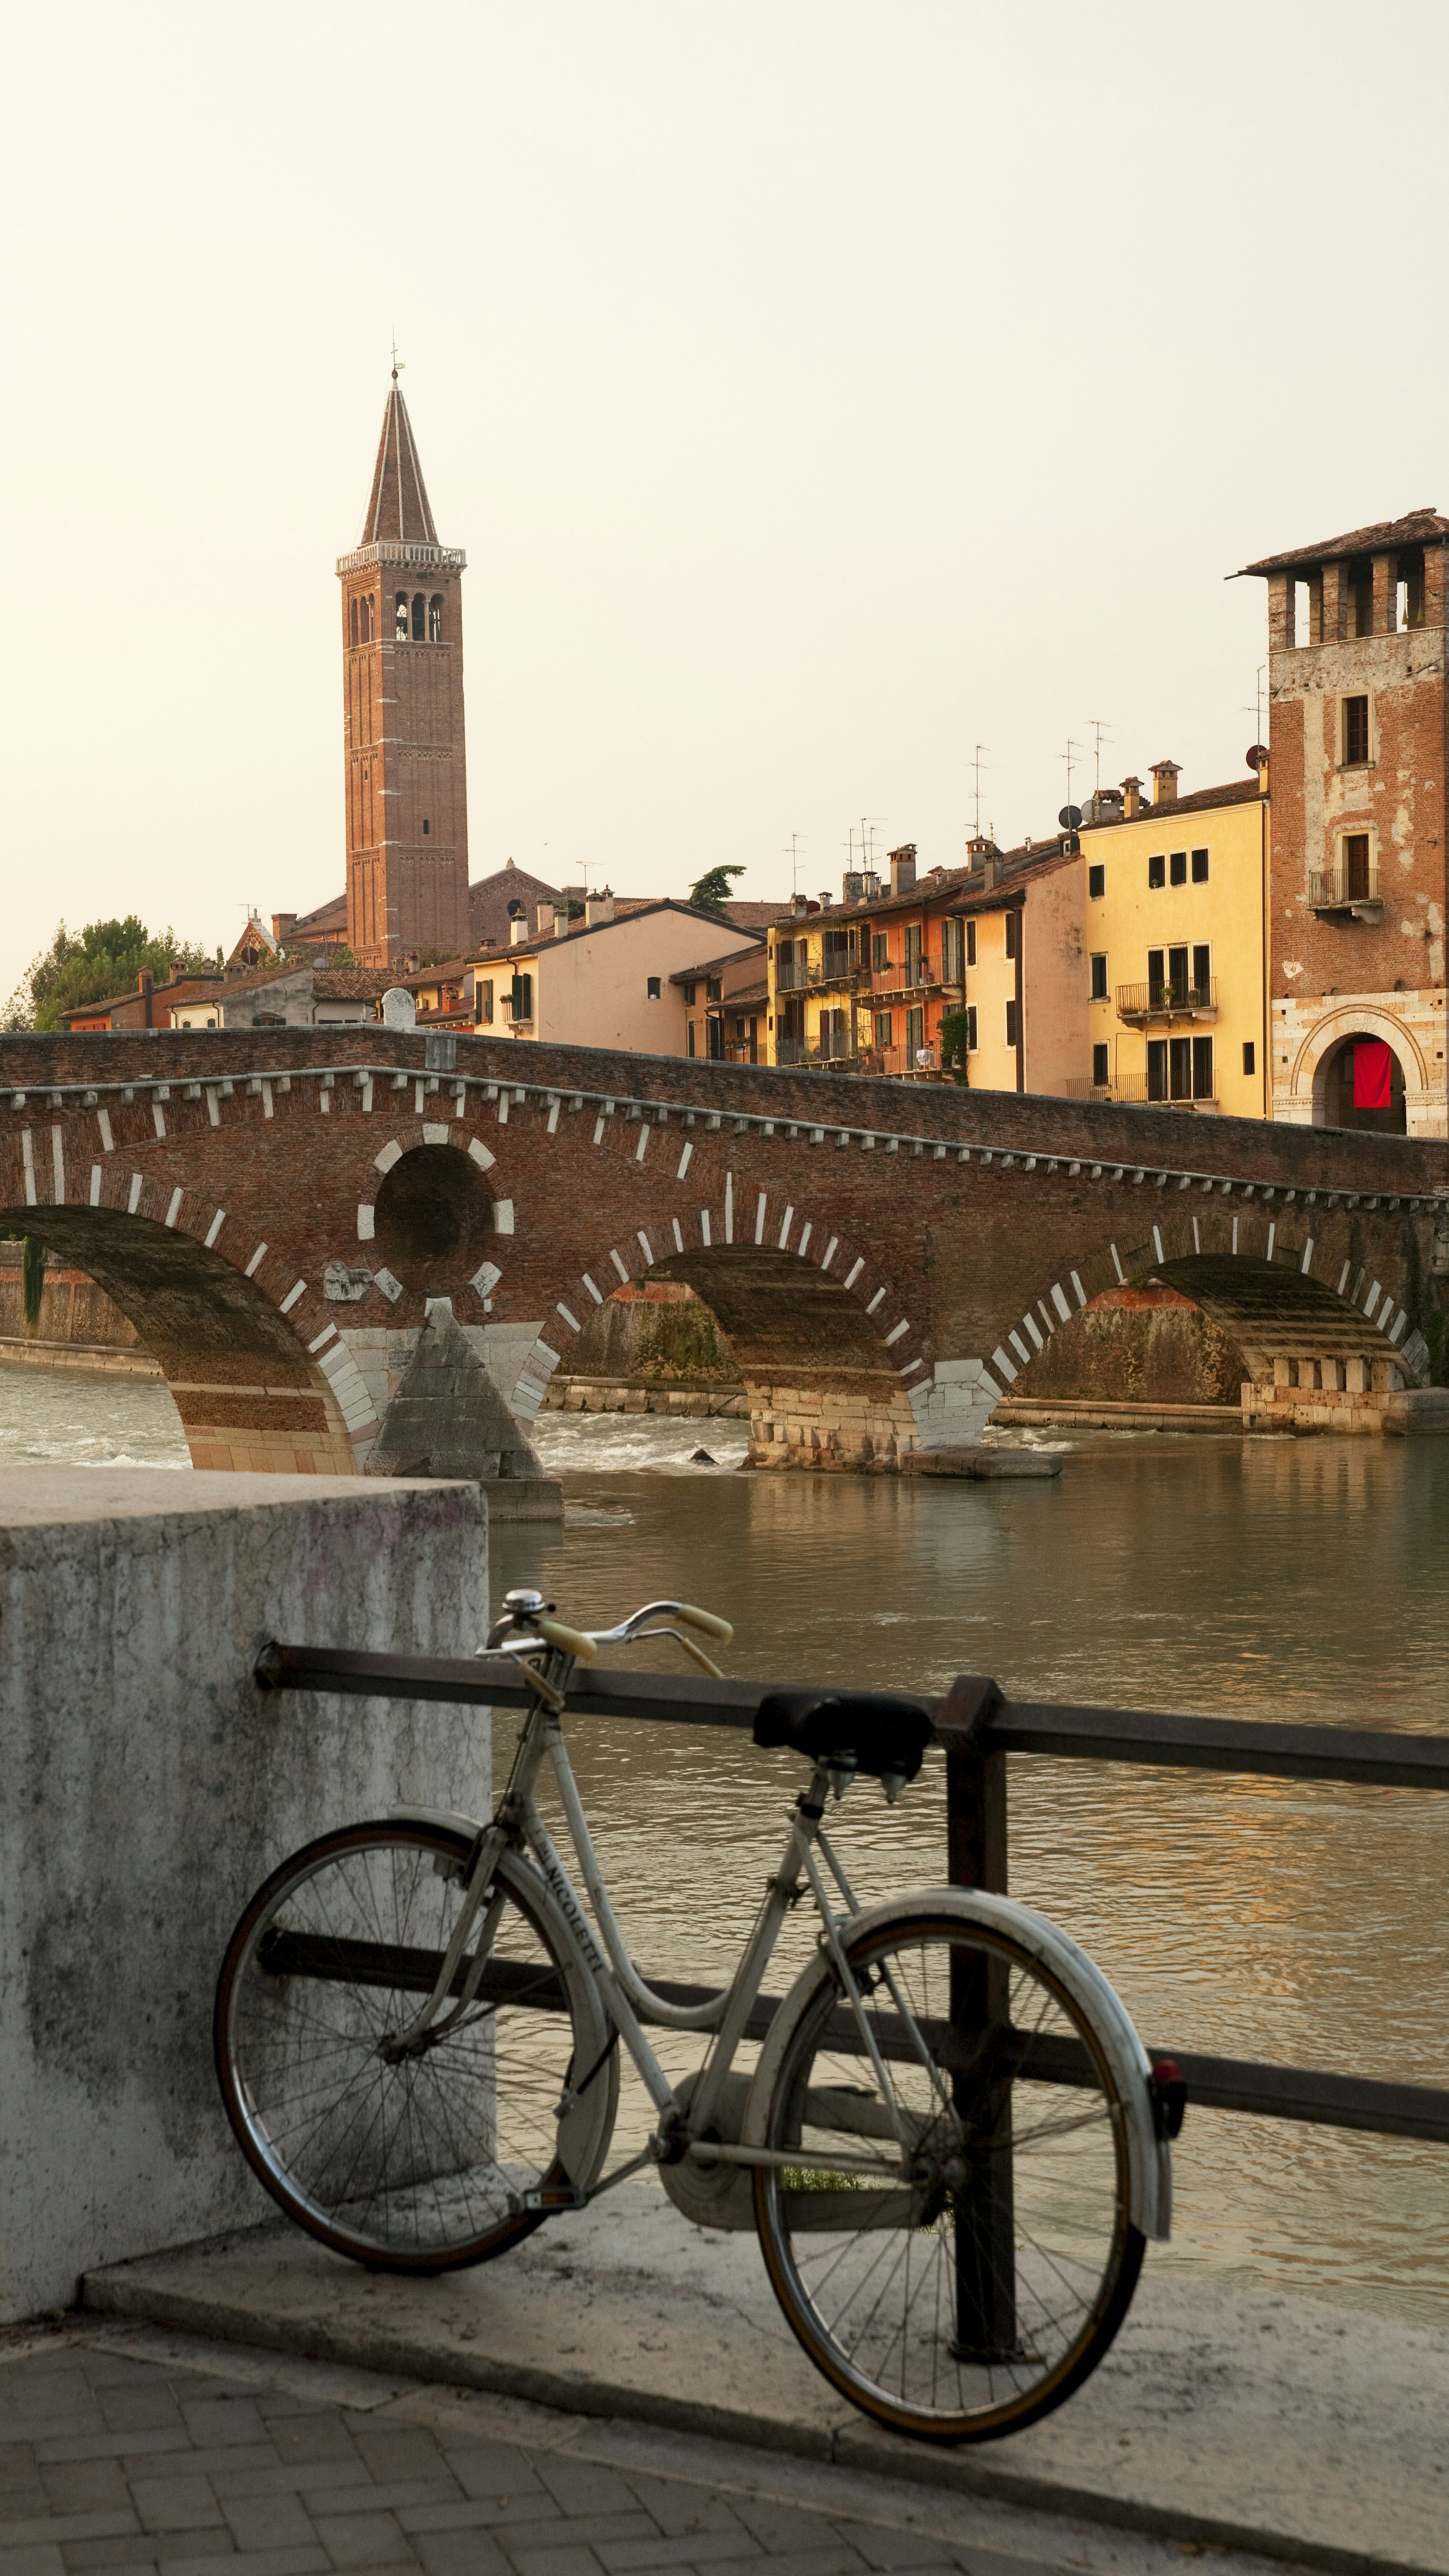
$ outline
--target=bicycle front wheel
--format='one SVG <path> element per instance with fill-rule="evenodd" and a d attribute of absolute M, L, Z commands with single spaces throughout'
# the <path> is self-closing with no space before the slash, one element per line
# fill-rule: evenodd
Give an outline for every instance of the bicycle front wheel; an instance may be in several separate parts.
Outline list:
<path fill-rule="evenodd" d="M 924 1904 L 919 1914 L 869 1933 L 845 1953 L 880 2064 L 877 2068 L 835 1968 L 808 1998 L 785 2048 L 766 2112 L 764 2145 L 790 2162 L 754 2170 L 757 2229 L 773 2286 L 795 2334 L 826 2377 L 863 2409 L 900 2433 L 951 2441 L 993 2438 L 1046 2414 L 1089 2375 L 1127 2312 L 1145 2245 L 1130 2217 L 1127 2127 L 1107 2056 L 1083 2010 L 1039 1960 L 1005 1934 Z"/>
<path fill-rule="evenodd" d="M 471 1950 L 488 1922 L 488 1961 L 476 1995 L 458 2014 L 448 1998 L 419 2045 L 396 2051 L 434 1987 L 463 1903 L 473 1844 L 461 1830 L 402 1820 L 362 1824 L 318 1839 L 281 1866 L 251 1900 L 231 1939 L 217 1989 L 214 2047 L 223 2100 L 244 2154 L 273 2198 L 304 2229 L 337 2251 L 385 2269 L 429 2273 L 484 2261 L 531 2233 L 547 2212 L 525 2206 L 529 2192 L 566 2200 L 602 2163 L 617 2097 L 617 2054 L 588 1981 L 527 1866 L 504 1854 L 452 1988 L 460 2001 Z M 585 2087 L 584 2154 L 559 2161 L 559 2112 L 575 2081 Z"/>

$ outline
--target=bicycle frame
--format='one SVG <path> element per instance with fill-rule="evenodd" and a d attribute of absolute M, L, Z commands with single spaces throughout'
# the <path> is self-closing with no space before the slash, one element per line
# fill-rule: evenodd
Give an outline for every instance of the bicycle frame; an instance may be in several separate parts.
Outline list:
<path fill-rule="evenodd" d="M 391 2040 L 389 2054 L 406 2055 L 471 2011 L 486 1971 L 493 1910 L 484 1916 L 475 1953 L 451 2011 L 439 2022 L 438 2009 L 451 1990 L 505 1846 L 523 1844 L 531 1851 L 659 2116 L 659 2128 L 644 2153 L 621 2171 L 632 2172 L 649 2157 L 696 2156 L 702 2160 L 752 2165 L 798 2165 L 799 2157 L 707 2138 L 787 1912 L 809 1891 L 877 2081 L 896 2113 L 899 2156 L 830 2157 L 832 2168 L 899 2182 L 911 2163 L 912 2138 L 842 1947 L 841 1929 L 859 1910 L 848 1880 L 821 1827 L 826 1797 L 837 1775 L 820 1763 L 795 1805 L 785 1846 L 729 1985 L 705 2006 L 676 2006 L 654 1992 L 636 1970 L 613 1910 L 568 1757 L 561 1724 L 565 1674 L 545 1667 L 540 1703 L 525 1719 L 507 1787 L 470 1863 L 468 1888 L 432 1994 L 408 2029 Z M 685 2112 L 650 2043 L 640 2017 L 646 2015 L 672 2028 L 715 2031 Z M 546 1758 L 555 1776 L 571 1841 L 602 1939 L 602 1950 L 570 1873 L 539 1812 L 534 1792 Z M 560 2106 L 562 2116 L 601 2070 L 603 2061 L 580 2071 Z M 946 2110 L 950 2103 L 923 2039 L 916 2049 Z M 816 1845 L 848 1911 L 838 1918 L 816 1858 Z M 888 1981 L 895 2009 L 913 2032 L 914 2018 L 892 1975 Z"/>

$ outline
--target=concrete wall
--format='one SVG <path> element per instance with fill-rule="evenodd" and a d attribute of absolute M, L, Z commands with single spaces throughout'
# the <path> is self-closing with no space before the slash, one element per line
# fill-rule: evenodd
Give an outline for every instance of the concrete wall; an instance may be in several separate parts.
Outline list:
<path fill-rule="evenodd" d="M 245 2168 L 221 2112 L 211 2064 L 210 2013 L 220 1957 L 246 1896 L 287 1853 L 316 1832 L 408 1799 L 486 1813 L 491 1791 L 487 1713 L 257 1692 L 250 1671 L 266 1638 L 469 1654 L 487 1626 L 487 1508 L 474 1485 L 36 1468 L 0 1475 L 0 1771 L 7 1787 L 0 1830 L 0 2322 L 69 2304 L 83 2269 L 264 2216 L 271 2206 Z"/>

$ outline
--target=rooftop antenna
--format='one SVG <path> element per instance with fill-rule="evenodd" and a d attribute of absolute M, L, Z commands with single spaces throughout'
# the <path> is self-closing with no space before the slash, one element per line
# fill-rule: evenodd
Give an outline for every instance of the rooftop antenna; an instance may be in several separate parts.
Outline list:
<path fill-rule="evenodd" d="M 886 818 L 873 818 L 861 817 L 861 828 L 862 868 L 870 872 L 875 873 L 874 836 L 877 828 L 884 828 Z"/>
<path fill-rule="evenodd" d="M 1100 795 L 1100 757 L 1103 738 L 1110 738 L 1111 728 L 1106 720 L 1089 719 L 1094 735 L 1095 772 L 1094 793 Z M 1068 799 L 1070 802 L 1070 780 Z"/>
<path fill-rule="evenodd" d="M 1064 760 L 1066 768 L 1067 794 L 1067 808 L 1072 807 L 1071 784 L 1074 759 L 1082 755 L 1083 747 L 1068 736 L 1065 750 L 1057 756 Z"/>
<path fill-rule="evenodd" d="M 1244 706 L 1242 711 L 1255 713 L 1255 742 L 1262 742 L 1262 685 L 1266 665 L 1259 665 L 1256 673 L 1255 706 L 1251 708 Z"/>
<path fill-rule="evenodd" d="M 798 845 L 810 836 L 792 830 L 788 848 L 783 854 L 790 855 L 792 867 L 792 898 L 798 890 Z"/>
<path fill-rule="evenodd" d="M 974 837 L 979 840 L 981 829 L 980 806 L 980 777 L 983 764 L 981 755 L 990 748 L 979 743 L 974 746 L 974 754 L 970 765 L 974 773 Z"/>

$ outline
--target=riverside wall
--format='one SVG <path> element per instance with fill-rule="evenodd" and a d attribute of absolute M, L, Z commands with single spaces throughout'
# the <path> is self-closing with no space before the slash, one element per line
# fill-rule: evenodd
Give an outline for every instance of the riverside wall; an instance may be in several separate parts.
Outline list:
<path fill-rule="evenodd" d="M 487 1506 L 476 1484 L 32 1467 L 0 1473 L 0 1765 L 8 1791 L 0 1821 L 0 2324 L 70 2306 L 84 2270 L 266 2217 L 272 2208 L 243 2162 L 222 2113 L 211 2056 L 211 2002 L 226 1941 L 248 1895 L 288 1853 L 318 1832 L 410 1802 L 490 1812 L 491 1754 L 488 1713 L 387 1701 L 264 1695 L 251 1679 L 257 1652 L 269 1638 L 451 1656 L 470 1654 L 487 1630 Z"/>

